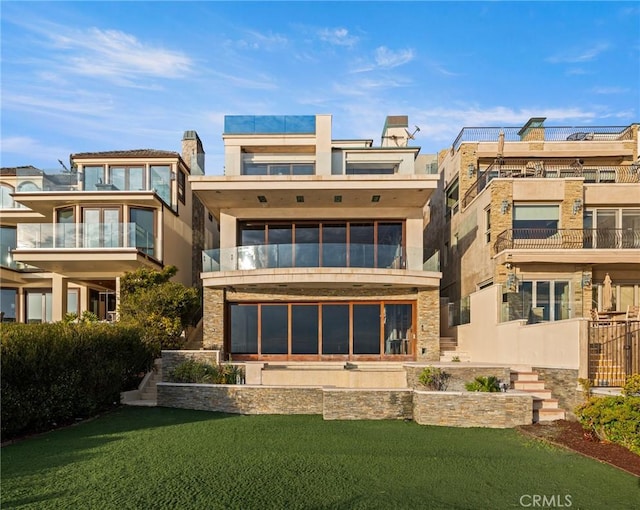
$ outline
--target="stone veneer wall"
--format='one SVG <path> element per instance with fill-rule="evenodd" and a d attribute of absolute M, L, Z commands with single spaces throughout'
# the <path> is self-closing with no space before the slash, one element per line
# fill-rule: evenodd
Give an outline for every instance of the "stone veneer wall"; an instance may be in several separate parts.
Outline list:
<path fill-rule="evenodd" d="M 203 347 L 206 349 L 212 349 L 219 350 L 223 355 L 224 343 L 224 328 L 225 306 L 225 291 L 221 289 L 217 289 L 205 287 L 203 290 Z"/>
<path fill-rule="evenodd" d="M 567 369 L 536 367 L 532 367 L 532 370 L 538 373 L 539 379 L 544 381 L 546 389 L 551 390 L 553 398 L 557 398 L 559 402 L 559 407 L 567 412 L 567 417 L 571 419 L 576 419 L 574 412 L 575 407 L 585 401 L 583 391 L 578 382 L 578 369 Z"/>
<path fill-rule="evenodd" d="M 168 381 L 168 375 L 174 370 L 176 366 L 188 360 L 194 360 L 206 363 L 213 364 L 219 363 L 219 351 L 209 350 L 203 350 L 199 351 L 193 350 L 163 350 L 161 354 L 162 360 L 162 381 Z"/>
<path fill-rule="evenodd" d="M 323 392 L 323 419 L 328 420 L 361 420 L 412 419 L 413 413 L 413 392 L 409 389 L 386 390 L 366 389 L 355 390 L 351 389 L 330 389 L 326 388 Z"/>
<path fill-rule="evenodd" d="M 157 387 L 158 406 L 243 414 L 322 414 L 325 420 L 389 419 L 414 419 L 418 424 L 465 427 L 508 428 L 531 423 L 533 418 L 533 398 L 529 395 L 513 393 L 431 392 L 408 389 L 387 390 L 268 386 L 159 383 Z"/>
<path fill-rule="evenodd" d="M 533 398 L 529 395 L 506 393 L 458 392 L 438 392 L 414 391 L 413 398 L 413 417 L 416 423 L 424 425 L 432 425 L 462 427 L 474 427 L 507 428 L 531 424 L 533 416 Z"/>
<path fill-rule="evenodd" d="M 454 365 L 444 366 L 440 363 L 437 367 L 451 375 L 448 386 L 448 391 L 466 391 L 464 384 L 473 381 L 476 376 L 495 376 L 508 384 L 510 381 L 510 367 L 468 367 L 463 363 L 457 363 Z M 419 390 L 426 390 L 419 382 L 419 375 L 427 365 L 405 365 L 404 367 L 407 374 L 407 387 Z"/>
<path fill-rule="evenodd" d="M 185 384 L 175 383 L 159 383 L 157 387 L 157 406 L 253 415 L 260 414 L 283 414 L 287 415 L 302 414 L 309 415 L 322 414 L 323 400 L 321 387 L 278 387 L 234 385 Z"/>

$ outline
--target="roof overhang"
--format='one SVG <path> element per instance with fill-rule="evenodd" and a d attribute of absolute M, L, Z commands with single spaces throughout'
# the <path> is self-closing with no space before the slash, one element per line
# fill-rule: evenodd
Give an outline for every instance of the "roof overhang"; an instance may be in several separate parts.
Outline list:
<path fill-rule="evenodd" d="M 162 267 L 161 263 L 145 255 L 134 248 L 121 248 L 109 249 L 101 248 L 96 250 L 88 249 L 77 250 L 73 249 L 39 249 L 35 250 L 19 249 L 13 250 L 12 255 L 16 261 L 35 266 L 46 271 L 62 274 L 70 278 L 106 278 L 119 276 L 126 271 L 132 271 L 144 266 L 157 269 Z"/>
<path fill-rule="evenodd" d="M 361 176 L 240 176 L 236 177 L 204 176 L 190 177 L 192 189 L 209 210 L 217 213 L 222 209 L 245 208 L 369 208 L 373 210 L 377 208 L 423 208 L 437 187 L 438 176 L 426 175 L 389 175 Z"/>

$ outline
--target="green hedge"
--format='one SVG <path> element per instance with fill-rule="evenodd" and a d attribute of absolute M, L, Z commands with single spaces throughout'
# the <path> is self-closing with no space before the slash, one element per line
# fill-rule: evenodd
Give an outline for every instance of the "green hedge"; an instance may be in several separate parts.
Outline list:
<path fill-rule="evenodd" d="M 65 324 L 61 323 L 32 325 L 3 323 L 2 327 L 1 355 L 2 439 L 6 440 L 16 436 L 37 432 L 93 415 L 115 404 L 119 404 L 121 391 L 135 388 L 141 374 L 149 370 L 153 363 L 153 353 L 150 347 L 145 345 L 138 330 L 111 324 Z"/>

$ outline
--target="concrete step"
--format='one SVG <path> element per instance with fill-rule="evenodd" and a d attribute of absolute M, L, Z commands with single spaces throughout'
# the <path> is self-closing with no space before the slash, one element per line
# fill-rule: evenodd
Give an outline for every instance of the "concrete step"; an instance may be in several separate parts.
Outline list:
<path fill-rule="evenodd" d="M 519 371 L 515 372 L 511 372 L 511 382 L 518 381 L 538 381 L 538 374 L 535 372 L 524 372 Z"/>
<path fill-rule="evenodd" d="M 545 409 L 559 409 L 559 401 L 556 399 L 548 399 L 534 398 L 533 407 L 534 410 Z"/>
<path fill-rule="evenodd" d="M 550 399 L 552 398 L 552 394 L 551 390 L 545 389 L 529 389 L 527 390 L 519 390 L 521 391 L 544 400 Z"/>
<path fill-rule="evenodd" d="M 471 362 L 471 357 L 467 352 L 453 351 L 446 351 L 443 353 L 441 353 L 440 362 L 454 362 L 454 360 L 462 362 Z"/>
<path fill-rule="evenodd" d="M 545 390 L 545 385 L 544 381 L 528 380 L 523 381 L 521 380 L 517 380 L 513 382 L 513 388 L 517 390 Z"/>
<path fill-rule="evenodd" d="M 542 422 L 547 422 L 559 420 L 563 420 L 566 418 L 565 411 L 560 409 L 541 409 L 534 412 L 534 421 L 536 421 L 536 413 L 537 415 L 537 421 Z"/>
<path fill-rule="evenodd" d="M 450 337 L 440 337 L 439 341 L 440 349 L 441 354 L 447 351 L 454 351 L 457 347 L 457 339 Z"/>

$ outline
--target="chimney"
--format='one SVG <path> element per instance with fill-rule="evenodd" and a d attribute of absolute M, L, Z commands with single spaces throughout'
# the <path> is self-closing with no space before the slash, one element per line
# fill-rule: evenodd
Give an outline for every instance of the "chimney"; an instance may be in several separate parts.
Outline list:
<path fill-rule="evenodd" d="M 205 153 L 200 139 L 196 131 L 192 130 L 184 131 L 182 142 L 182 157 L 189 167 L 191 175 L 204 175 L 205 171 Z"/>
<path fill-rule="evenodd" d="M 408 116 L 404 115 L 397 116 L 387 116 L 383 130 L 381 140 L 381 147 L 406 147 L 408 143 Z"/>

